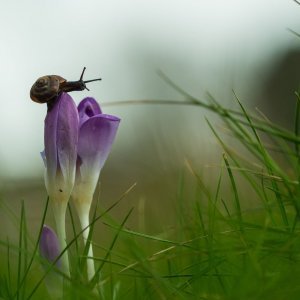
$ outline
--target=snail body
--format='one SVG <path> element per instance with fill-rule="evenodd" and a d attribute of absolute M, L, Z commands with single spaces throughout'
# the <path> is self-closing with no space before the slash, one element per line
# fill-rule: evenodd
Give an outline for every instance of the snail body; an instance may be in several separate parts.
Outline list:
<path fill-rule="evenodd" d="M 61 92 L 81 91 L 88 88 L 86 87 L 86 83 L 94 81 L 102 80 L 100 78 L 86 81 L 83 81 L 83 76 L 86 68 L 84 68 L 80 77 L 79 81 L 68 81 L 64 78 L 58 75 L 48 75 L 38 78 L 31 88 L 30 93 L 30 97 L 34 102 L 41 103 L 47 103 L 48 109 L 54 104 L 56 99 Z"/>

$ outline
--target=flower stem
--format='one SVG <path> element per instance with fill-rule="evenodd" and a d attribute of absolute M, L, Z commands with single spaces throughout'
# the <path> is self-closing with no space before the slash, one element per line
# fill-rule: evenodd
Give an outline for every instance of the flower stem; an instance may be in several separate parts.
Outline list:
<path fill-rule="evenodd" d="M 89 224 L 89 218 L 90 204 L 82 203 L 76 203 L 76 207 L 77 209 L 78 215 L 81 225 L 82 230 L 85 229 L 82 234 L 83 236 L 85 246 L 86 245 L 88 238 L 90 230 Z M 88 258 L 87 261 L 87 271 L 88 279 L 91 280 L 95 274 L 95 270 L 94 261 L 92 258 Z M 87 256 L 89 257 L 93 257 L 93 254 L 92 243 L 90 243 L 88 250 Z M 91 203 L 91 202 L 92 201 L 88 202 Z"/>
<path fill-rule="evenodd" d="M 52 207 L 55 220 L 57 229 L 57 234 L 60 245 L 62 251 L 67 247 L 66 236 L 65 221 L 65 217 L 67 205 L 67 201 L 53 201 L 52 203 Z M 68 277 L 70 275 L 69 260 L 68 255 L 68 251 L 65 251 L 61 258 L 62 268 L 62 269 Z"/>

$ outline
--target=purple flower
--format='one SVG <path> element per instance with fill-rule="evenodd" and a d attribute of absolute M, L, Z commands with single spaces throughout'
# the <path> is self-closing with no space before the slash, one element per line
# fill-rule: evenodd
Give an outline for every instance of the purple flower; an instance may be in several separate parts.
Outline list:
<path fill-rule="evenodd" d="M 74 202 L 80 221 L 82 229 L 87 228 L 83 233 L 83 236 L 86 241 L 89 231 L 89 213 L 94 193 L 100 173 L 109 154 L 116 135 L 120 120 L 119 118 L 111 115 L 102 114 L 102 112 L 99 105 L 94 98 L 87 97 L 81 101 L 78 107 L 79 121 L 79 133 L 77 155 L 77 164 L 75 184 L 72 194 L 72 198 Z M 88 260 L 87 270 L 89 279 L 93 278 L 94 270 L 93 260 Z M 93 256 L 92 248 L 90 246 L 88 256 Z"/>
<path fill-rule="evenodd" d="M 44 225 L 42 229 L 41 235 L 39 243 L 39 248 L 41 257 L 45 259 L 50 264 L 55 262 L 56 267 L 61 268 L 61 258 L 57 260 L 60 254 L 60 247 L 58 239 L 54 231 L 49 227 Z M 51 299 L 62 299 L 63 295 L 62 293 L 63 289 L 63 284 L 62 277 L 57 275 L 57 273 L 53 270 L 48 271 L 48 267 L 46 267 L 47 272 L 47 276 L 44 280 L 49 293 L 51 295 Z"/>
<path fill-rule="evenodd" d="M 46 172 L 45 177 L 47 191 L 50 197 L 59 198 L 63 195 L 69 198 L 74 185 L 76 165 L 78 136 L 79 124 L 79 120 L 76 106 L 72 98 L 66 93 L 61 93 L 52 109 L 47 114 L 45 121 L 45 126 L 44 139 L 45 149 L 44 153 L 45 157 Z"/>
<path fill-rule="evenodd" d="M 80 126 L 87 120 L 91 117 L 95 116 L 96 115 L 102 114 L 101 108 L 100 107 L 98 103 L 94 98 L 90 97 L 86 97 L 79 103 L 78 108 L 79 120 L 79 124 Z"/>
<path fill-rule="evenodd" d="M 102 114 L 100 107 L 94 98 L 88 97 L 83 99 L 78 106 L 79 120 L 80 128 L 79 128 L 78 151 L 77 149 L 78 156 L 75 187 L 73 192 L 73 196 L 79 193 L 89 194 L 93 195 L 99 176 L 101 170 L 109 154 L 116 135 L 120 120 L 119 118 L 111 115 Z"/>
<path fill-rule="evenodd" d="M 61 93 L 58 97 L 52 109 L 47 114 L 45 121 L 44 141 L 45 147 L 43 155 L 46 168 L 45 173 L 45 183 L 49 197 L 51 203 L 56 224 L 58 237 L 61 249 L 66 248 L 65 216 L 67 205 L 74 185 L 75 177 L 77 154 L 78 135 L 79 125 L 79 119 L 76 106 L 72 98 L 67 93 Z M 62 263 L 64 271 L 69 275 L 69 265 L 67 251 L 62 257 Z"/>
<path fill-rule="evenodd" d="M 58 239 L 54 231 L 49 227 L 45 225 L 44 225 L 42 230 L 41 237 L 39 243 L 40 255 L 46 260 L 50 263 L 52 263 L 56 260 L 60 253 L 60 248 Z M 56 261 L 56 266 L 60 267 L 60 260 Z"/>

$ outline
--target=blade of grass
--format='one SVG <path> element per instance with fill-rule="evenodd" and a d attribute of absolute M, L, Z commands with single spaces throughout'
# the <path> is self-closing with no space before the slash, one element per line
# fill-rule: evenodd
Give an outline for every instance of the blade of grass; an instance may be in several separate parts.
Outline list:
<path fill-rule="evenodd" d="M 23 200 L 24 211 L 23 224 L 23 243 L 24 247 L 23 256 L 23 268 L 22 272 L 24 277 L 24 273 L 27 268 L 28 262 L 28 239 L 27 241 L 28 236 L 27 223 L 26 212 L 24 202 Z M 26 282 L 23 286 L 22 291 L 22 299 L 25 299 L 26 289 Z"/>
<path fill-rule="evenodd" d="M 231 219 L 231 215 L 226 203 L 226 201 L 222 198 L 221 197 L 221 201 L 229 218 Z"/>
<path fill-rule="evenodd" d="M 29 272 L 35 257 L 39 244 L 39 242 L 41 235 L 48 208 L 49 201 L 49 197 L 48 196 L 46 203 L 42 218 L 37 241 L 36 241 L 32 255 L 26 270 L 25 271 L 22 280 L 18 283 L 16 294 L 15 293 L 14 298 L 16 297 L 19 292 L 20 288 L 22 287 L 26 280 L 27 276 Z"/>
<path fill-rule="evenodd" d="M 267 211 L 270 218 L 274 226 L 275 224 L 276 226 L 276 222 L 274 217 L 273 214 L 272 210 L 270 206 L 270 202 L 268 196 L 266 192 L 266 189 L 264 177 L 261 177 L 261 185 L 264 199 L 266 200 L 263 202 L 265 206 L 266 211 Z"/>
<path fill-rule="evenodd" d="M 19 231 L 19 240 L 18 244 L 19 250 L 18 259 L 17 278 L 17 286 L 20 287 L 21 275 L 22 263 L 23 265 L 22 256 L 23 240 L 23 236 L 24 224 L 23 226 L 24 220 L 24 213 L 25 215 L 24 208 L 24 201 L 22 201 L 21 208 L 21 213 Z M 19 300 L 20 296 L 21 288 L 17 289 L 16 296 L 17 300 Z"/>
<path fill-rule="evenodd" d="M 173 241 L 171 240 L 165 239 L 158 237 L 145 234 L 130 230 L 124 229 L 120 230 L 124 233 L 148 239 L 173 245 L 182 245 L 185 247 L 187 247 L 192 249 L 194 249 L 190 246 L 185 245 L 185 243 L 183 244 L 180 242 Z M 117 230 L 120 228 L 118 227 L 110 224 L 104 223 L 103 224 L 108 226 L 113 229 Z M 200 236 L 203 238 L 205 238 L 205 236 Z"/>
<path fill-rule="evenodd" d="M 114 246 L 121 232 L 133 210 L 133 208 L 131 208 L 120 225 L 117 231 L 105 256 L 104 259 L 105 261 L 109 257 L 110 253 Z M 100 273 L 104 265 L 104 262 L 102 262 L 96 271 L 94 277 L 91 281 L 90 284 L 93 289 L 96 286 L 98 279 Z"/>
<path fill-rule="evenodd" d="M 294 131 L 296 136 L 298 137 L 299 136 L 299 132 L 300 114 L 300 96 L 298 92 L 296 92 L 296 105 L 295 120 Z M 299 143 L 295 143 L 295 150 L 297 155 L 298 161 L 297 160 L 298 176 L 298 182 L 300 179 L 300 158 L 299 147 Z"/>
<path fill-rule="evenodd" d="M 7 238 L 7 255 L 6 253 L 7 257 L 7 279 L 9 291 L 12 291 L 12 286 L 11 275 L 11 271 L 10 254 L 10 245 L 8 237 Z"/>
<path fill-rule="evenodd" d="M 234 195 L 234 200 L 236 211 L 236 213 L 238 220 L 240 231 L 243 232 L 243 223 L 242 214 L 241 210 L 240 201 L 237 188 L 233 174 L 227 158 L 225 154 L 223 154 L 223 157 L 227 170 L 230 180 Z"/>

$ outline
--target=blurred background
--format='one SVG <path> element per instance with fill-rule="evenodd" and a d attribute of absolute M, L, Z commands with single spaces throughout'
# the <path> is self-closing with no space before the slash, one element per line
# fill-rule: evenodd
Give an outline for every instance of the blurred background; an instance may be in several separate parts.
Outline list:
<path fill-rule="evenodd" d="M 221 161 L 221 151 L 209 130 L 204 117 L 209 118 L 213 124 L 218 124 L 211 113 L 200 108 L 169 105 L 109 105 L 116 101 L 151 99 L 181 100 L 182 96 L 158 76 L 159 69 L 182 88 L 199 99 L 206 99 L 208 91 L 219 101 L 230 107 L 234 104 L 233 89 L 250 110 L 258 107 L 267 115 L 284 126 L 289 126 L 295 103 L 294 91 L 299 88 L 300 39 L 288 29 L 296 31 L 300 28 L 300 6 L 293 1 L 286 1 L 192 0 L 178 1 L 164 0 L 140 1 L 136 0 L 110 1 L 95 0 L 57 1 L 12 1 L 1 2 L 0 19 L 1 44 L 0 49 L 0 111 L 0 183 L 1 199 L 18 213 L 21 199 L 30 209 L 29 216 L 32 220 L 40 219 L 41 207 L 45 204 L 46 194 L 43 181 L 44 167 L 39 153 L 43 148 L 43 124 L 47 106 L 32 102 L 29 97 L 30 87 L 39 76 L 51 74 L 60 75 L 69 80 L 78 80 L 83 67 L 87 67 L 84 79 L 102 78 L 102 82 L 89 84 L 90 91 L 76 92 L 71 94 L 77 103 L 85 96 L 94 96 L 103 106 L 103 112 L 119 116 L 122 120 L 114 147 L 101 175 L 101 205 L 107 207 L 115 201 L 133 184 L 138 183 L 115 212 L 116 217 L 133 206 L 137 208 L 132 222 L 156 231 L 155 224 L 141 224 L 139 213 L 148 222 L 145 214 L 159 218 L 163 216 L 163 226 L 168 226 L 174 222 L 172 203 L 176 200 L 179 182 L 186 172 L 185 162 L 189 161 L 206 182 L 212 185 L 216 184 L 214 179 Z M 4 213 L 0 212 L 2 225 L 13 230 L 13 226 Z"/>

